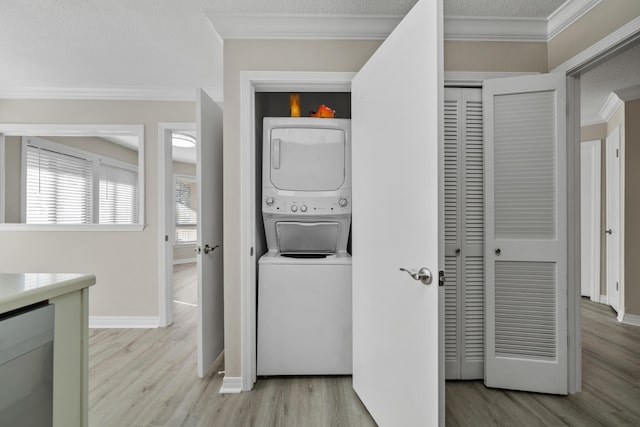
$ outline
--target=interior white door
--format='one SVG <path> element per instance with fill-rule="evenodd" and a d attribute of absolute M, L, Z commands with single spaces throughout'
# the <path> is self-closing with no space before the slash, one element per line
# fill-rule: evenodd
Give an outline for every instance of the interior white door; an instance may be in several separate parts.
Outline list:
<path fill-rule="evenodd" d="M 619 313 L 619 284 L 620 262 L 620 151 L 620 128 L 618 125 L 606 139 L 606 219 L 607 227 L 605 232 L 607 237 L 606 243 L 607 291 L 607 303 Z"/>
<path fill-rule="evenodd" d="M 197 121 L 197 165 L 198 199 L 198 220 L 197 225 L 198 243 L 197 268 L 198 272 L 197 319 L 197 375 L 202 378 L 210 369 L 212 364 L 223 351 L 224 343 L 223 316 L 223 275 L 222 240 L 223 235 L 222 198 L 222 131 L 223 115 L 222 110 L 203 90 L 198 90 L 196 111 Z"/>
<path fill-rule="evenodd" d="M 443 422 L 443 412 L 440 407 L 444 381 L 443 345 L 439 341 L 439 297 L 443 294 L 438 285 L 438 272 L 444 260 L 440 258 L 438 216 L 439 196 L 438 143 L 441 133 L 442 71 L 442 1 L 420 0 L 354 78 L 352 88 L 353 284 L 353 387 L 379 426 L 433 426 Z M 428 268 L 434 277 L 429 285 L 416 280 L 399 268 L 406 268 L 417 274 L 421 268 Z"/>
<path fill-rule="evenodd" d="M 599 301 L 600 291 L 600 249 L 601 229 L 600 216 L 601 202 L 601 140 L 581 142 L 581 146 L 581 238 L 581 296 L 589 296 L 592 301 Z"/>
<path fill-rule="evenodd" d="M 493 387 L 549 393 L 568 394 L 567 337 L 567 234 L 566 85 L 564 74 L 547 74 L 485 81 L 483 88 L 485 115 L 485 177 L 486 243 L 485 250 L 486 296 L 485 385 Z"/>

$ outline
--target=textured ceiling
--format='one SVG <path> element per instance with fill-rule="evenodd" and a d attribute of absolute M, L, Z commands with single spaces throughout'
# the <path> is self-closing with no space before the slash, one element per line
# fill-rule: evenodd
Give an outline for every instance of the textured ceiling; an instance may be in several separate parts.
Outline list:
<path fill-rule="evenodd" d="M 640 86 L 640 44 L 625 51 L 588 71 L 581 76 L 581 115 L 583 120 L 591 118 L 597 115 L 611 93 L 625 89 Z"/>
<path fill-rule="evenodd" d="M 76 0 L 1 0 L 0 5 L 0 86 L 77 87 L 215 87 L 222 83 L 222 46 L 202 11 L 203 7 L 200 0 L 120 0 L 98 1 Z"/>
<path fill-rule="evenodd" d="M 315 13 L 403 15 L 412 7 L 416 0 L 113 0 L 1 0 L 0 5 L 0 89 L 21 87 L 76 88 L 208 88 L 221 94 L 222 78 L 222 45 L 203 12 L 288 13 Z M 445 15 L 547 16 L 564 0 L 445 0 Z"/>

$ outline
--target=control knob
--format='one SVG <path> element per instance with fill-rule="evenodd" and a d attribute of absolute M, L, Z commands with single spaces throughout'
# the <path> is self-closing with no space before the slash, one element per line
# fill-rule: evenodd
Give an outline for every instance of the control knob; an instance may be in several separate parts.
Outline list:
<path fill-rule="evenodd" d="M 349 204 L 348 203 L 347 199 L 343 198 L 340 198 L 338 203 L 339 203 L 340 208 L 341 207 L 345 207 Z"/>
<path fill-rule="evenodd" d="M 296 205 L 292 205 L 290 209 L 291 209 L 292 212 L 297 212 L 298 209 Z"/>
<path fill-rule="evenodd" d="M 272 206 L 274 203 L 274 198 L 272 197 L 267 197 L 266 200 L 266 205 L 268 206 Z"/>
<path fill-rule="evenodd" d="M 307 211 L 307 207 L 306 205 L 302 205 L 300 208 L 301 213 L 302 212 L 306 212 Z"/>

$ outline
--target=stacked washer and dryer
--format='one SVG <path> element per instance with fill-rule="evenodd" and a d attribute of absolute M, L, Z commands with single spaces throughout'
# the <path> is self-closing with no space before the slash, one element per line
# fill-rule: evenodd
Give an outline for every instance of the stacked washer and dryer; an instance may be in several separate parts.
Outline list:
<path fill-rule="evenodd" d="M 306 118 L 266 118 L 263 124 L 262 209 L 268 252 L 261 257 L 258 264 L 257 375 L 323 375 L 352 374 L 351 257 L 347 251 L 351 218 L 351 140 L 349 119 Z"/>

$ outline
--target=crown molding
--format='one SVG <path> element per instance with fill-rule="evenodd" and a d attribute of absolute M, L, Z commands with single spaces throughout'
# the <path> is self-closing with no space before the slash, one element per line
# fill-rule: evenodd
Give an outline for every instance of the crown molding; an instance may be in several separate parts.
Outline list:
<path fill-rule="evenodd" d="M 547 38 L 547 20 L 543 18 L 492 17 L 470 16 L 444 16 L 444 24 L 445 40 L 484 41 L 493 41 L 546 42 Z"/>
<path fill-rule="evenodd" d="M 582 127 L 595 125 L 607 123 L 598 114 L 594 114 L 589 116 L 581 118 L 581 127 Z"/>
<path fill-rule="evenodd" d="M 563 72 L 569 74 L 580 72 L 597 62 L 604 56 L 611 55 L 640 38 L 640 15 L 629 22 L 611 33 L 592 45 L 550 71 L 553 72 Z"/>
<path fill-rule="evenodd" d="M 0 87 L 0 98 L 5 99 L 56 99 L 79 100 L 129 100 L 152 101 L 196 101 L 196 88 L 178 88 L 156 87 L 133 88 L 121 87 L 99 88 L 55 87 Z M 217 101 L 222 100 L 222 88 L 205 88 L 205 91 Z"/>
<path fill-rule="evenodd" d="M 600 110 L 598 114 L 605 122 L 609 122 L 613 116 L 624 103 L 616 94 L 617 93 L 612 92 L 609 96 L 604 104 Z"/>
<path fill-rule="evenodd" d="M 636 85 L 631 87 L 620 90 L 615 91 L 616 95 L 624 102 L 635 100 L 640 98 L 640 85 Z"/>
<path fill-rule="evenodd" d="M 402 19 L 402 15 L 360 15 L 261 13 L 234 13 L 204 12 L 215 31 L 222 40 L 237 39 L 311 39 L 384 40 Z M 599 4 L 603 0 L 568 0 L 548 18 L 493 17 L 473 16 L 444 16 L 444 40 L 486 41 L 548 42 Z"/>
<path fill-rule="evenodd" d="M 403 18 L 399 15 L 350 15 L 328 14 L 280 14 L 266 13 L 256 14 L 234 13 L 219 13 L 207 12 L 205 14 L 218 34 L 223 40 L 232 39 L 337 39 L 384 40 Z"/>
<path fill-rule="evenodd" d="M 548 23 L 547 28 L 548 40 L 552 39 L 562 32 L 603 1 L 601 0 L 569 0 L 548 17 Z"/>

